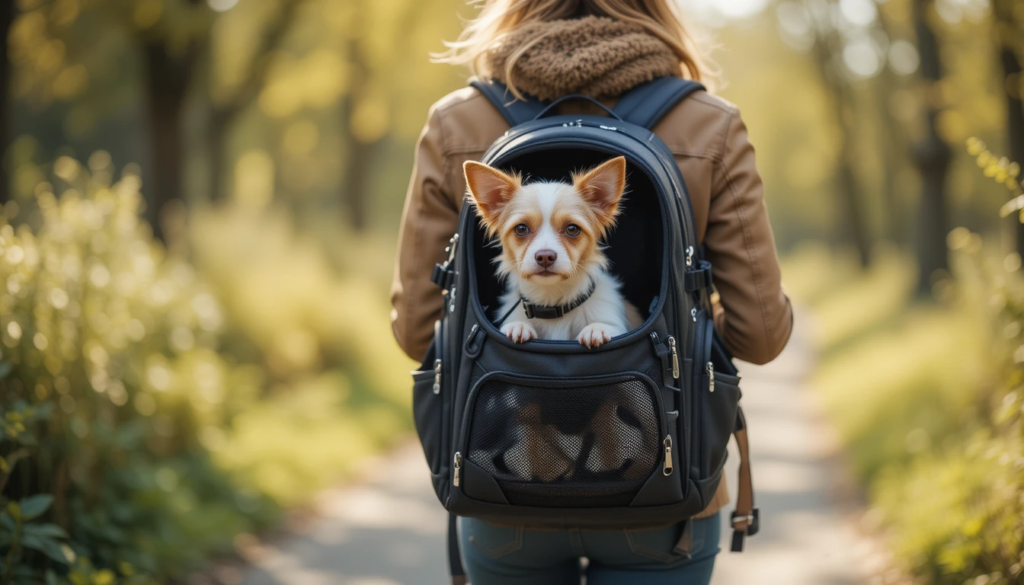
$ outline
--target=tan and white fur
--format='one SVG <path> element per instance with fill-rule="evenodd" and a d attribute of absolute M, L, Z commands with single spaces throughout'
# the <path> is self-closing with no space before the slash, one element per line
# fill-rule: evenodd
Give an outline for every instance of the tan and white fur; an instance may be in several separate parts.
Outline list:
<path fill-rule="evenodd" d="M 608 261 L 602 250 L 601 240 L 614 225 L 625 188 L 626 163 L 624 157 L 617 157 L 587 172 L 573 175 L 571 184 L 560 182 L 539 182 L 523 185 L 521 178 L 473 161 L 465 163 L 464 168 L 468 189 L 482 223 L 490 236 L 500 240 L 502 252 L 498 259 L 498 274 L 507 279 L 508 290 L 502 298 L 501 316 L 512 311 L 501 327 L 501 332 L 514 342 L 525 343 L 533 339 L 576 340 L 588 348 L 596 348 L 640 325 L 642 320 L 638 311 L 623 298 L 619 281 L 607 271 Z M 551 306 L 568 304 L 586 293 L 592 282 L 595 286 L 592 296 L 577 307 L 558 319 L 528 319 L 521 303 L 521 297 L 532 303 Z"/>
<path fill-rule="evenodd" d="M 592 350 L 641 325 L 642 319 L 638 311 L 622 297 L 620 282 L 607 271 L 608 262 L 600 243 L 615 223 L 625 186 L 626 159 L 617 157 L 589 171 L 573 175 L 572 183 L 540 182 L 523 185 L 521 178 L 476 162 L 465 162 L 464 169 L 470 195 L 489 236 L 499 239 L 502 251 L 498 259 L 498 274 L 508 280 L 499 315 L 509 314 L 500 331 L 517 344 L 535 339 L 575 340 Z M 553 425 L 544 424 L 537 404 L 528 404 L 516 415 L 521 436 L 507 456 L 528 462 L 531 477 L 547 482 L 571 477 L 583 438 L 563 434 Z M 627 458 L 619 439 L 621 433 L 607 433 L 597 437 L 595 449 L 583 464 L 589 469 L 617 469 Z M 528 319 L 520 299 L 537 304 L 552 306 L 569 304 L 588 292 L 592 281 L 595 289 L 585 301 L 559 319 Z M 623 425 L 615 414 L 617 406 L 610 398 L 595 415 L 607 429 Z"/>

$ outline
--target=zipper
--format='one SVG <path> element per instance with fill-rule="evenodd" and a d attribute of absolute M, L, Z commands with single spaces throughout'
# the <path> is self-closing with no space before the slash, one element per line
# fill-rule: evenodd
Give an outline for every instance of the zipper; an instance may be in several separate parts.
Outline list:
<path fill-rule="evenodd" d="M 676 340 L 673 336 L 668 336 L 665 343 L 668 347 L 668 353 L 671 357 L 671 368 L 673 380 L 679 380 L 681 376 L 679 359 Z M 657 332 L 651 332 L 650 337 L 655 350 L 655 354 L 660 358 L 663 364 L 665 363 L 665 353 L 663 353 L 661 342 Z"/>
<path fill-rule="evenodd" d="M 702 369 L 694 368 L 695 372 L 694 388 L 704 388 L 704 376 L 707 374 L 709 393 L 714 391 L 714 364 L 709 360 L 710 356 L 709 352 L 713 330 L 708 318 L 700 318 L 697 324 L 695 335 L 695 349 L 698 354 L 694 362 L 707 364 Z M 695 391 L 694 417 L 694 440 L 698 446 L 703 429 L 703 404 L 705 400 L 705 393 L 701 391 Z M 703 449 L 698 449 L 697 459 L 701 470 L 705 465 Z M 704 312 L 702 308 L 699 312 L 704 317 Z"/>
<path fill-rule="evenodd" d="M 667 341 L 671 352 L 673 380 L 678 380 L 680 377 L 680 368 L 676 342 L 675 338 L 672 336 L 668 336 Z"/>
<path fill-rule="evenodd" d="M 460 473 L 461 469 L 462 457 L 460 452 L 456 452 L 453 459 L 454 465 L 454 469 L 453 486 L 458 487 L 460 484 Z"/>
<path fill-rule="evenodd" d="M 673 471 L 672 456 L 672 439 L 670 434 L 667 434 L 663 440 L 664 452 L 663 475 L 668 476 L 672 475 Z"/>
<path fill-rule="evenodd" d="M 442 371 L 442 359 L 436 359 L 434 363 L 434 375 L 433 392 L 435 395 L 440 393 L 441 389 Z"/>

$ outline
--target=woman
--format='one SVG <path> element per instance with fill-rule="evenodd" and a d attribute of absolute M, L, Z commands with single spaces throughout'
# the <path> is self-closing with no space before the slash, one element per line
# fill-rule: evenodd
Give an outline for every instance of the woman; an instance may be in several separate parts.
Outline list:
<path fill-rule="evenodd" d="M 636 85 L 668 74 L 706 81 L 708 69 L 674 9 L 672 0 L 489 0 L 441 60 L 455 65 L 468 64 L 475 75 L 504 82 L 517 95 L 529 94 L 548 101 L 572 93 L 588 94 L 611 106 L 619 95 Z M 780 271 L 753 150 L 735 105 L 702 91 L 678 104 L 653 130 L 671 149 L 687 183 L 698 233 L 713 267 L 718 297 L 714 323 L 730 351 L 740 359 L 761 365 L 775 358 L 787 343 L 792 327 L 791 306 L 780 285 Z M 461 531 L 467 572 L 474 585 L 579 583 L 579 558 L 588 558 L 587 584 L 634 583 L 708 584 L 720 536 L 719 510 L 729 502 L 724 479 L 713 500 L 693 524 L 693 556 L 683 559 L 672 552 L 681 527 L 620 531 L 541 531 L 519 526 L 499 526 L 464 518 Z M 466 188 L 462 170 L 465 160 L 480 160 L 486 148 L 509 128 L 503 118 L 477 90 L 468 87 L 448 95 L 433 106 L 417 147 L 416 162 L 404 210 L 392 299 L 393 332 L 405 352 L 415 360 L 423 359 L 433 335 L 433 323 L 442 314 L 442 299 L 429 277 L 434 264 L 444 260 L 444 249 L 456 227 Z M 575 101 L 563 105 L 561 113 L 600 113 Z"/>

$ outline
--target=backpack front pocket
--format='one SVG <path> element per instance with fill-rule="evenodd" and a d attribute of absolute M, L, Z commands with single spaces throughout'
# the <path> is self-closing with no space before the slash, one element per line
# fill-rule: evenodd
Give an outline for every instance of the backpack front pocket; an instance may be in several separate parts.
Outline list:
<path fill-rule="evenodd" d="M 480 379 L 467 402 L 467 422 L 461 443 L 467 466 L 490 477 L 508 504 L 541 507 L 575 507 L 628 506 L 653 474 L 672 474 L 672 449 L 666 449 L 665 415 L 658 387 L 643 374 L 631 373 L 609 377 L 552 379 L 494 374 Z M 486 485 L 473 486 L 473 477 L 467 475 L 463 488 L 468 497 L 481 492 L 495 493 L 489 479 Z"/>

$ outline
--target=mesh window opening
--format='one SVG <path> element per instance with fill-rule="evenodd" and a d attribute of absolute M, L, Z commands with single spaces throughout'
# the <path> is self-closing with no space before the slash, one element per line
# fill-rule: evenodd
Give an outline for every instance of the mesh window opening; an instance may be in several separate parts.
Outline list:
<path fill-rule="evenodd" d="M 479 389 L 472 409 L 467 458 L 493 476 L 511 504 L 544 507 L 592 507 L 628 505 L 661 462 L 659 413 L 652 389 L 640 379 L 627 379 L 604 384 L 546 388 L 524 385 L 505 380 L 486 381 Z"/>

